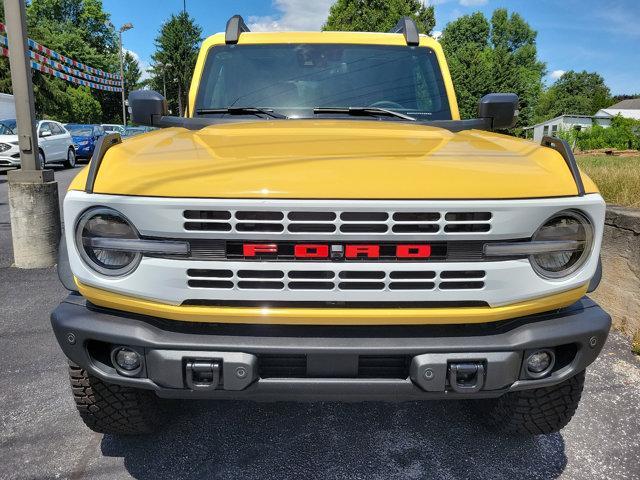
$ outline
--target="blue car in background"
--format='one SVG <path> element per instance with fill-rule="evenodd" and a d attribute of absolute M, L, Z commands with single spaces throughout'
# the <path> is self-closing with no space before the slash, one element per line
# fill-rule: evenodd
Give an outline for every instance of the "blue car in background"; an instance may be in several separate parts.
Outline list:
<path fill-rule="evenodd" d="M 66 124 L 65 127 L 71 134 L 75 147 L 77 158 L 83 158 L 90 159 L 93 153 L 97 141 L 100 137 L 105 135 L 105 130 L 101 125 L 79 124 Z"/>

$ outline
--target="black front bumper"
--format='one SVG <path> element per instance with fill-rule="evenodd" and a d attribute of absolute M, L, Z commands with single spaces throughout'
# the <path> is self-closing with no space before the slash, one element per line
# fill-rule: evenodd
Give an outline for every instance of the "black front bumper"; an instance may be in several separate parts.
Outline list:
<path fill-rule="evenodd" d="M 351 327 L 195 324 L 157 319 L 102 309 L 91 305 L 79 295 L 73 293 L 52 312 L 51 322 L 58 341 L 68 358 L 107 382 L 154 390 L 160 397 L 181 398 L 243 398 L 257 400 L 297 399 L 302 400 L 385 400 L 389 401 L 446 398 L 472 398 L 497 397 L 507 392 L 557 384 L 583 370 L 596 359 L 608 335 L 611 319 L 598 305 L 586 297 L 570 307 L 540 315 L 481 325 Z M 478 364 L 485 374 L 480 390 L 465 392 L 452 387 L 449 376 L 452 364 Z M 109 352 L 115 346 L 126 346 L 138 351 L 144 360 L 142 371 L 132 377 L 119 374 L 110 362 Z M 551 349 L 556 354 L 556 365 L 550 374 L 540 379 L 531 379 L 523 368 L 523 360 L 531 351 L 542 348 Z M 189 381 L 190 363 L 215 362 L 219 367 L 219 382 L 215 386 L 195 385 Z"/>

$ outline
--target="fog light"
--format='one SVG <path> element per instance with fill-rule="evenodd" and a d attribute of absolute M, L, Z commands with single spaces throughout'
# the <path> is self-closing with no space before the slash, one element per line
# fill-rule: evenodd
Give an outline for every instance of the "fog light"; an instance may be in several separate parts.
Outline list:
<path fill-rule="evenodd" d="M 121 373 L 127 375 L 134 375 L 142 368 L 142 359 L 140 354 L 133 350 L 125 347 L 117 347 L 112 352 L 112 360 L 117 370 Z"/>
<path fill-rule="evenodd" d="M 538 350 L 529 355 L 526 361 L 526 369 L 529 376 L 536 378 L 544 376 L 550 371 L 553 366 L 555 360 L 553 352 L 549 350 Z"/>

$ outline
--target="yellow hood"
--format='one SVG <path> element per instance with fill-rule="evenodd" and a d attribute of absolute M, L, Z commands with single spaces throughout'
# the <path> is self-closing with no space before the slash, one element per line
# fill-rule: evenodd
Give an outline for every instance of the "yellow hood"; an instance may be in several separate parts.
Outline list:
<path fill-rule="evenodd" d="M 95 183 L 95 193 L 176 197 L 269 198 L 446 199 L 523 198 L 577 195 L 577 188 L 561 154 L 528 141 L 493 133 L 474 130 L 455 133 L 440 128 L 389 121 L 359 121 L 327 119 L 243 122 L 212 126 L 196 131 L 174 128 L 161 130 L 129 139 L 108 151 Z M 86 168 L 72 184 L 71 189 L 84 189 L 87 172 Z M 592 182 L 584 177 L 586 192 L 598 191 Z"/>

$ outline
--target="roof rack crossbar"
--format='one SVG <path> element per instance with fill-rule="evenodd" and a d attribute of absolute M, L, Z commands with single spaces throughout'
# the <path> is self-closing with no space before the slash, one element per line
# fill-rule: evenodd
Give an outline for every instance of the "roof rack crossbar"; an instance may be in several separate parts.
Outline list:
<path fill-rule="evenodd" d="M 237 44 L 240 38 L 240 34 L 246 32 L 250 32 L 250 31 L 241 15 L 233 15 L 228 21 L 226 25 L 225 36 L 225 44 Z"/>
<path fill-rule="evenodd" d="M 585 191 L 583 181 L 576 161 L 571 148 L 566 140 L 555 137 L 548 136 L 544 136 L 541 141 L 541 145 L 552 148 L 560 153 L 564 159 L 571 173 L 576 185 L 578 193 L 578 196 L 585 196 Z"/>
<path fill-rule="evenodd" d="M 419 32 L 417 26 L 415 22 L 412 18 L 405 16 L 400 19 L 396 25 L 389 33 L 403 33 L 406 41 L 407 45 L 411 46 L 415 46 L 419 45 Z"/>

